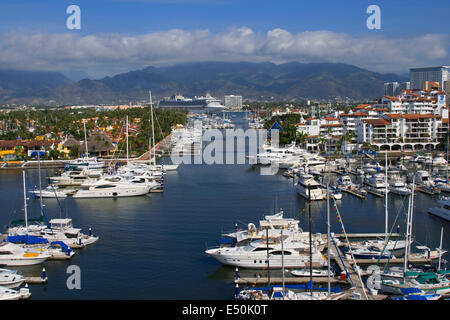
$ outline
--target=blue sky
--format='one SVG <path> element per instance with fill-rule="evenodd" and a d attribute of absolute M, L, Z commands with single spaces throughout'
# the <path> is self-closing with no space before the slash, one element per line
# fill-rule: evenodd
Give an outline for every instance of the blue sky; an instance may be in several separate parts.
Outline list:
<path fill-rule="evenodd" d="M 386 72 L 397 66 L 394 71 L 407 73 L 408 64 L 445 64 L 449 57 L 450 1 L 375 1 L 331 1 L 213 0 L 76 0 L 72 1 L 50 0 L 18 0 L 0 2 L 0 50 L 6 48 L 11 57 L 0 58 L 0 65 L 21 65 L 29 69 L 40 69 L 51 68 L 63 70 L 84 69 L 98 76 L 109 73 L 120 72 L 120 67 L 107 68 L 108 64 L 123 64 L 123 72 L 128 68 L 138 68 L 148 65 L 160 65 L 192 60 L 269 60 L 277 63 L 294 60 L 305 62 L 329 61 L 351 63 L 380 72 Z M 148 41 L 148 47 L 134 45 L 134 49 L 140 51 L 129 55 L 123 54 L 112 57 L 110 53 L 101 55 L 102 49 L 120 50 L 115 45 L 120 42 L 122 50 L 130 38 L 142 43 L 144 35 Z M 76 3 L 81 9 L 81 30 L 67 30 L 66 25 L 66 7 Z M 369 30 L 366 26 L 366 8 L 374 3 L 381 8 L 381 30 Z M 379 46 L 367 45 L 369 51 L 381 50 L 385 45 L 404 46 L 385 54 L 378 53 L 379 63 L 371 56 L 364 62 L 364 51 L 357 40 L 367 43 L 378 41 Z M 167 44 L 159 42 L 165 36 L 180 44 L 172 49 L 184 51 L 186 55 L 170 55 L 171 59 L 162 59 L 168 48 L 158 53 L 158 45 L 163 47 Z M 63 51 L 68 59 L 57 55 L 57 42 L 71 41 L 80 53 L 76 55 Z M 266 49 L 274 44 L 268 34 L 275 30 L 277 37 L 281 35 L 286 42 L 276 42 L 280 48 L 289 43 L 289 50 Z M 193 55 L 195 42 L 218 47 L 202 55 L 197 53 Z M 341 42 L 330 47 L 322 45 L 315 51 L 305 49 L 310 41 L 313 46 L 323 42 L 327 43 L 336 38 Z M 27 58 L 23 51 L 39 49 L 38 58 Z M 388 63 L 396 56 L 406 51 L 409 56 L 396 62 Z M 175 28 L 183 32 L 171 38 L 165 34 Z M 54 55 L 41 47 L 54 42 Z M 22 53 L 23 63 L 14 53 L 13 47 Z M 57 64 L 44 61 L 46 55 L 51 56 Z M 417 50 L 412 53 L 411 40 L 416 42 Z M 255 42 L 252 47 L 245 47 L 251 40 Z M 437 41 L 442 43 L 434 47 L 429 44 Z M 344 47 L 352 47 L 351 51 L 343 52 Z M 425 46 L 436 53 L 425 52 Z M 239 51 L 239 44 L 244 44 L 244 50 Z M 331 51 L 327 56 L 321 51 Z M 230 46 L 223 43 L 229 41 Z"/>

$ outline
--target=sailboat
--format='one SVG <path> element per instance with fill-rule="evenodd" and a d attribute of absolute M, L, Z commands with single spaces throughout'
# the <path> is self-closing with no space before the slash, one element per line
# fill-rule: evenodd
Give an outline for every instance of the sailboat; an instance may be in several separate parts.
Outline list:
<path fill-rule="evenodd" d="M 412 227 L 412 222 L 414 207 L 414 186 L 410 197 L 407 220 L 406 239 L 407 245 L 404 259 L 403 278 L 401 279 L 386 279 L 381 281 L 381 290 L 386 293 L 404 295 L 406 295 L 412 292 L 424 294 L 437 294 L 442 295 L 450 292 L 450 280 L 446 278 L 444 274 L 439 273 L 425 272 L 421 273 L 411 272 L 408 269 L 408 261 L 411 249 Z"/>
<path fill-rule="evenodd" d="M 51 253 L 53 257 L 58 257 L 59 259 L 66 256 L 70 258 L 75 253 L 69 248 L 80 248 L 95 242 L 100 238 L 91 234 L 87 235 L 81 234 L 81 229 L 73 228 L 72 219 L 68 218 L 62 219 L 52 219 L 46 224 L 28 225 L 27 207 L 25 194 L 26 190 L 25 181 L 25 172 L 23 173 L 25 218 L 25 226 L 10 227 L 7 231 L 9 241 L 18 243 L 29 242 L 34 238 L 34 242 L 49 243 L 51 244 L 45 249 Z M 44 216 L 44 208 L 42 196 L 40 198 L 40 207 L 43 218 Z M 39 168 L 39 185 L 41 185 L 40 172 L 40 165 Z"/>
<path fill-rule="evenodd" d="M 104 161 L 100 161 L 96 158 L 98 157 L 89 157 L 88 147 L 87 142 L 86 123 L 87 122 L 83 121 L 84 128 L 85 144 L 85 155 L 74 160 L 72 160 L 65 162 L 64 163 L 66 169 L 77 169 L 81 168 L 94 169 L 102 169 L 105 165 Z"/>
<path fill-rule="evenodd" d="M 52 256 L 45 250 L 37 250 L 34 248 L 25 248 L 11 242 L 2 242 L 0 245 L 0 265 L 11 266 L 23 266 L 30 265 L 39 264 L 45 261 Z M 24 204 L 25 227 L 28 226 L 26 190 L 25 179 L 25 171 L 23 171 L 23 182 Z M 25 240 L 29 240 L 30 242 L 41 243 L 45 243 L 44 239 L 36 238 L 31 236 L 25 235 Z"/>
<path fill-rule="evenodd" d="M 385 239 L 367 240 L 359 243 L 355 243 L 351 244 L 355 258 L 362 259 L 385 259 L 394 258 L 393 253 L 394 249 L 397 252 L 404 249 L 406 245 L 406 241 L 398 240 L 397 241 L 389 240 L 390 232 L 389 234 L 388 217 L 388 204 L 389 192 L 388 188 L 389 184 L 387 182 L 388 178 L 387 152 L 385 162 L 386 162 L 384 179 L 385 178 Z"/>

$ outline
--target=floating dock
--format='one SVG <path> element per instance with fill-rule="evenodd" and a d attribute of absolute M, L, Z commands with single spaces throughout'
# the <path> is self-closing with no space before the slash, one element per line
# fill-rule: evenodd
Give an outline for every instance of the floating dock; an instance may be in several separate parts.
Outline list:
<path fill-rule="evenodd" d="M 349 189 L 341 189 L 342 192 L 345 192 L 357 197 L 361 199 L 365 199 L 367 198 L 366 194 L 368 193 L 361 190 L 353 189 L 355 190 Z"/>
<path fill-rule="evenodd" d="M 48 279 L 48 277 L 43 278 L 41 277 L 25 277 L 25 281 L 24 282 L 28 284 L 42 284 L 47 283 Z"/>
<path fill-rule="evenodd" d="M 384 198 L 385 196 L 385 194 L 379 191 L 375 188 L 371 187 L 366 187 L 366 189 L 365 190 L 373 195 L 378 196 L 376 197 Z"/>

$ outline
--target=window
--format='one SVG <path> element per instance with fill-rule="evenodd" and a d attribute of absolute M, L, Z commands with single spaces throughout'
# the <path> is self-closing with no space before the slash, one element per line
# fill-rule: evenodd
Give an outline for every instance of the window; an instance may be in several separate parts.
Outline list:
<path fill-rule="evenodd" d="M 283 251 L 275 251 L 270 254 L 274 255 L 283 255 Z M 284 251 L 284 255 L 291 255 L 291 252 L 287 251 Z"/>

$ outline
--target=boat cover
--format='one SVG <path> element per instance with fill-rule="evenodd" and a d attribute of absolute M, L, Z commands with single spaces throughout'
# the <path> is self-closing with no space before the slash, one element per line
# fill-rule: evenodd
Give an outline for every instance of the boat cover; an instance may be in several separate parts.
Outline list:
<path fill-rule="evenodd" d="M 8 236 L 7 240 L 12 243 L 16 243 L 35 244 L 48 243 L 48 240 L 44 238 L 34 236 L 26 235 L 17 235 L 15 236 Z"/>

